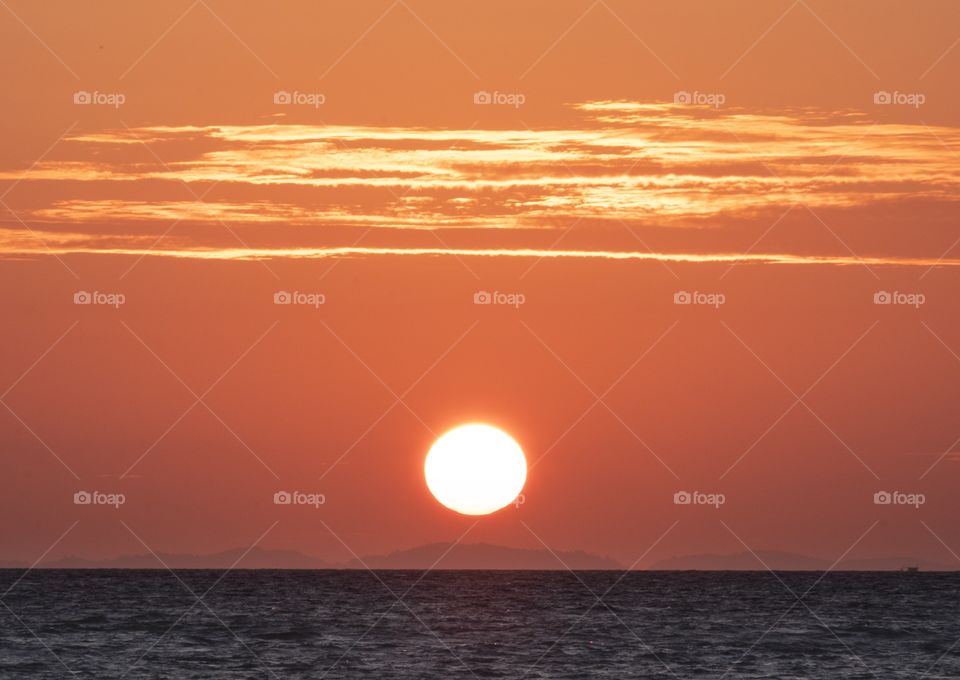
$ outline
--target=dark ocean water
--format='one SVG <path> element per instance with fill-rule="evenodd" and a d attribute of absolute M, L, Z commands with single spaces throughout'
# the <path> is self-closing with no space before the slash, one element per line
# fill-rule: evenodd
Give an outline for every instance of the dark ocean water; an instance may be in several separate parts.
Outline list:
<path fill-rule="evenodd" d="M 227 574 L 211 571 L 34 571 L 13 586 L 0 605 L 0 678 L 276 678 L 762 678 L 880 678 L 960 678 L 960 574 L 838 573 L 771 573 L 559 572 L 430 572 L 233 571 Z M 0 592 L 6 591 L 24 572 L 0 570 Z"/>

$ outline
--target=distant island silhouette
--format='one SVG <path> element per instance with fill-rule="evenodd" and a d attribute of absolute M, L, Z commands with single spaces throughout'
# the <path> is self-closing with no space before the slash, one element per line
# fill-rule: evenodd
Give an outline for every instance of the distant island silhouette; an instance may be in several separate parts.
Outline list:
<path fill-rule="evenodd" d="M 36 568 L 85 569 L 162 569 L 166 566 L 175 569 L 334 569 L 386 569 L 529 570 L 621 570 L 625 567 L 614 560 L 580 551 L 556 551 L 516 548 L 482 543 L 466 544 L 433 543 L 387 554 L 368 556 L 343 562 L 329 562 L 294 551 L 255 548 L 248 551 L 239 548 L 206 555 L 170 554 L 163 553 L 120 556 L 112 559 L 92 560 L 71 556 L 39 564 Z M 27 568 L 28 563 L 0 562 L 0 568 Z"/>
<path fill-rule="evenodd" d="M 615 560 L 590 554 L 583 551 L 549 551 L 541 549 L 521 549 L 483 543 L 469 544 L 458 544 L 451 548 L 449 543 L 434 543 L 407 550 L 395 551 L 387 555 L 367 557 L 349 562 L 346 568 L 359 568 L 368 567 L 374 569 L 425 569 L 436 563 L 435 569 L 486 570 L 503 570 L 507 569 L 524 570 L 622 570 L 626 568 Z"/>
<path fill-rule="evenodd" d="M 424 570 L 428 569 L 449 570 L 625 570 L 625 566 L 616 560 L 581 551 L 554 551 L 512 547 L 483 543 L 453 545 L 439 542 L 379 555 L 364 556 L 343 562 L 327 561 L 292 550 L 244 549 L 239 548 L 203 555 L 157 553 L 120 556 L 108 559 L 94 560 L 73 556 L 39 563 L 35 568 L 54 569 L 164 569 L 262 569 L 349 570 L 368 569 Z M 768 568 L 779 571 L 897 571 L 915 567 L 922 571 L 957 571 L 953 565 L 906 557 L 845 559 L 835 566 L 832 561 L 780 551 L 744 552 L 729 554 L 702 554 L 669 557 L 641 567 L 648 571 L 762 571 Z M 0 568 L 23 569 L 31 565 L 24 562 L 0 561 Z"/>
<path fill-rule="evenodd" d="M 661 560 L 648 567 L 647 570 L 679 571 L 758 571 L 770 569 L 777 571 L 824 571 L 829 569 L 839 571 L 900 571 L 912 567 L 918 567 L 920 571 L 955 571 L 956 567 L 952 565 L 909 557 L 847 558 L 834 565 L 834 560 L 825 560 L 802 555 L 778 551 L 757 551 L 753 553 L 745 551 L 731 554 L 706 554 L 677 556 Z"/>

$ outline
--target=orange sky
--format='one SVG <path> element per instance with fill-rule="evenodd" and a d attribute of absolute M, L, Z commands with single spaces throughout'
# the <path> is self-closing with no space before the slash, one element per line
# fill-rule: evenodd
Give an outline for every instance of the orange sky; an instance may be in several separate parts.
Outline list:
<path fill-rule="evenodd" d="M 0 561 L 81 555 L 92 559 L 144 551 L 131 529 L 157 552 L 202 553 L 250 545 L 273 525 L 261 544 L 344 561 L 353 552 L 368 554 L 457 539 L 588 551 L 632 563 L 673 526 L 639 566 L 674 555 L 773 549 L 834 560 L 856 543 L 853 556 L 909 556 L 956 564 L 960 533 L 954 521 L 960 454 L 960 324 L 957 319 L 960 158 L 960 6 L 929 2 L 681 2 L 660 6 L 612 1 L 450 4 L 433 1 L 246 4 L 205 1 L 161 4 L 11 2 L 1 10 L 0 263 L 6 330 L 0 344 L 0 431 L 3 455 Z M 421 460 L 437 434 L 471 419 L 492 422 L 515 435 L 532 462 L 523 505 L 477 521 L 445 511 L 425 491 Z M 129 500 L 120 510 L 73 505 L 79 489 L 123 492 Z M 274 506 L 278 488 L 325 494 L 320 510 Z M 677 490 L 724 493 L 721 509 L 674 505 Z M 880 490 L 925 493 L 920 509 L 874 505 Z M 473 304 L 480 290 L 523 294 L 520 307 Z M 276 291 L 323 294 L 324 305 L 274 305 Z M 120 306 L 73 304 L 77 291 L 122 294 Z M 674 304 L 678 292 L 723 295 L 720 306 Z M 874 304 L 881 292 L 900 293 L 918 304 Z"/>

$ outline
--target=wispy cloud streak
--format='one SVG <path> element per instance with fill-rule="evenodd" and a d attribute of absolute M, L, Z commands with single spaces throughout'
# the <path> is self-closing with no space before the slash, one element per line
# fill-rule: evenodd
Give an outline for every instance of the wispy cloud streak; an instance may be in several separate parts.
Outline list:
<path fill-rule="evenodd" d="M 274 227 L 301 227 L 305 241 L 269 243 L 268 252 L 343 253 L 326 245 L 331 230 L 354 228 L 407 231 L 453 229 L 472 231 L 565 229 L 576 220 L 587 227 L 700 228 L 719 230 L 735 220 L 757 220 L 795 204 L 833 210 L 875 210 L 913 200 L 955 209 L 960 199 L 960 173 L 954 153 L 960 146 L 960 130 L 919 125 L 868 122 L 861 113 L 801 111 L 774 114 L 628 102 L 589 102 L 574 107 L 574 124 L 548 129 L 493 129 L 445 130 L 412 128 L 273 124 L 247 126 L 153 127 L 72 134 L 59 158 L 43 160 L 28 172 L 0 172 L 0 182 L 18 180 L 30 204 L 17 209 L 33 229 L 89 234 L 87 248 L 109 252 L 136 251 L 138 233 L 163 234 L 171 223 L 178 223 L 177 237 L 157 244 L 158 251 L 206 251 L 217 248 L 197 228 L 225 222 L 240 225 L 256 238 L 280 233 Z M 184 196 L 184 185 L 215 188 L 202 203 Z M 20 240 L 9 234 L 3 239 L 7 250 Z M 495 252 L 528 252 L 506 247 Z"/>
<path fill-rule="evenodd" d="M 899 257 L 869 257 L 789 254 L 785 253 L 747 253 L 725 252 L 703 253 L 661 252 L 626 250 L 591 250 L 524 248 L 392 247 L 363 247 L 359 246 L 276 248 L 222 248 L 172 247 L 160 249 L 151 248 L 147 238 L 138 238 L 139 245 L 99 247 L 84 234 L 61 234 L 60 241 L 43 250 L 43 254 L 96 254 L 107 253 L 132 256 L 155 256 L 209 260 L 313 259 L 392 256 L 431 257 L 502 257 L 540 259 L 588 259 L 618 261 L 654 261 L 684 263 L 716 263 L 802 265 L 929 267 L 933 266 L 952 267 L 960 266 L 960 260 L 950 259 Z M 0 243 L 0 252 L 24 255 L 35 252 L 28 247 L 29 233 L 19 232 L 6 235 Z"/>

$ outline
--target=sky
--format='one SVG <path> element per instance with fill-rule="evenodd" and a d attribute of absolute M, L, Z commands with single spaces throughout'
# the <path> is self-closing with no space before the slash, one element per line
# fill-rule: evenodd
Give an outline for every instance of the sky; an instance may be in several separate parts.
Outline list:
<path fill-rule="evenodd" d="M 243 3 L 208 0 L 147 4 L 7 1 L 0 10 L 0 275 L 5 333 L 0 338 L 0 561 L 42 562 L 72 554 L 94 560 L 144 552 L 201 554 L 256 545 L 341 561 L 444 540 L 593 552 L 641 568 L 672 556 L 778 550 L 825 559 L 891 557 L 960 565 L 955 491 L 960 470 L 960 331 L 955 297 L 960 281 L 960 31 L 960 6 L 949 2 L 771 1 L 638 3 L 616 1 Z M 522 502 L 480 519 L 456 515 L 433 500 L 423 480 L 423 458 L 435 438 L 459 423 L 490 422 L 515 436 L 530 464 Z M 278 490 L 323 495 L 321 507 L 275 505 Z M 120 506 L 74 503 L 79 492 L 123 495 Z"/>

